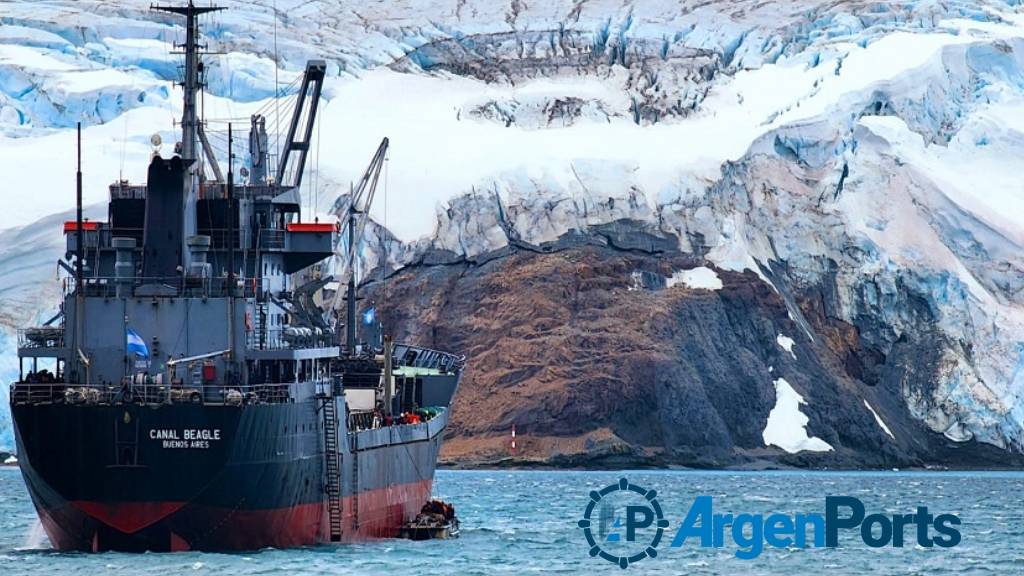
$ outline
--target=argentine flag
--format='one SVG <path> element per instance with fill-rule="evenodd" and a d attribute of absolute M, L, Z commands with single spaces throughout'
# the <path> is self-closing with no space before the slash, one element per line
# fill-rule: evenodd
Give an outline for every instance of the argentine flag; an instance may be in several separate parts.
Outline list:
<path fill-rule="evenodd" d="M 128 354 L 134 353 L 134 355 L 140 358 L 147 359 L 149 358 L 149 353 L 148 348 L 143 338 L 137 334 L 134 330 L 127 328 L 126 337 L 126 350 Z"/>

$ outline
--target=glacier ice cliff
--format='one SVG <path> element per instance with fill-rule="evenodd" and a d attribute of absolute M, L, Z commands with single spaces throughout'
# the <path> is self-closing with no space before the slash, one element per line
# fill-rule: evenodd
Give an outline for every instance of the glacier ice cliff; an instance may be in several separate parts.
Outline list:
<path fill-rule="evenodd" d="M 1024 453 L 1024 187 L 1015 172 L 1024 154 L 1024 7 L 996 0 L 916 2 L 708 2 L 696 7 L 669 2 L 560 1 L 527 5 L 474 0 L 347 6 L 339 2 L 277 1 L 226 2 L 233 10 L 211 21 L 210 40 L 227 54 L 210 67 L 208 106 L 222 116 L 245 117 L 288 84 L 308 57 L 327 58 L 331 74 L 321 126 L 324 157 L 314 168 L 307 196 L 321 199 L 311 210 L 331 213 L 343 182 L 357 177 L 377 139 L 386 133 L 396 143 L 389 164 L 390 209 L 376 208 L 360 268 L 421 269 L 454 263 L 481 266 L 509 254 L 548 254 L 593 241 L 626 252 L 685 255 L 765 284 L 806 338 L 834 350 L 848 378 L 897 399 L 910 418 L 953 444 L 975 442 Z M 67 128 L 80 119 L 90 126 L 87 137 L 104 142 L 87 173 L 90 201 L 103 200 L 103 185 L 146 158 L 148 134 L 159 132 L 173 142 L 176 63 L 165 54 L 181 31 L 172 20 L 146 12 L 148 1 L 9 3 L 0 21 L 0 147 L 29 162 L 45 150 L 69 143 Z M 56 218 L 0 233 L 5 273 L 0 292 L 6 329 L 35 319 L 55 303 L 55 291 L 31 291 L 53 279 L 58 240 Z M 68 203 L 19 199 L 25 210 L 0 218 L 2 226 L 26 225 Z M 817 435 L 822 402 L 810 402 L 808 435 Z M 797 394 L 811 399 L 809 379 L 777 375 L 792 383 Z M 34 185 L 55 189 L 72 180 L 46 174 Z M 623 272 L 623 290 L 636 279 Z"/>

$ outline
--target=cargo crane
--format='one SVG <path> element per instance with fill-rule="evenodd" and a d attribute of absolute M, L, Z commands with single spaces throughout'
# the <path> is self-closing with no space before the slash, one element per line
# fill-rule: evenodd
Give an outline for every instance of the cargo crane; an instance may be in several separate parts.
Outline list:
<path fill-rule="evenodd" d="M 312 136 L 318 112 L 326 74 L 326 63 L 322 60 L 311 60 L 307 62 L 297 94 L 277 167 L 270 167 L 270 152 L 266 111 L 270 104 L 250 117 L 249 151 L 251 170 L 242 173 L 250 185 L 271 187 L 281 191 L 300 188 L 306 165 L 307 156 L 312 146 Z M 206 175 L 212 183 L 226 184 L 226 178 L 217 159 L 217 155 L 203 122 L 196 120 L 196 138 L 203 152 L 203 157 L 212 174 Z M 205 69 L 200 64 L 198 72 L 201 80 Z M 203 86 L 205 82 L 200 80 L 196 85 Z"/>
<path fill-rule="evenodd" d="M 356 286 L 355 269 L 357 254 L 357 241 L 362 239 L 382 169 L 386 160 L 390 140 L 385 137 L 380 144 L 376 152 L 359 181 L 353 188 L 347 198 L 339 199 L 334 211 L 342 223 L 343 237 L 348 241 L 343 259 L 345 268 L 341 277 L 346 280 L 346 326 L 345 349 L 349 355 L 354 353 L 356 342 Z M 337 309 L 338 299 L 336 294 L 333 309 Z"/>
<path fill-rule="evenodd" d="M 311 60 L 307 64 L 301 85 L 296 97 L 297 98 L 293 115 L 279 162 L 275 181 L 278 186 L 300 188 L 306 159 L 311 146 L 311 141 L 326 71 L 326 63 L 322 60 Z M 296 139 L 299 132 L 301 123 L 301 139 Z M 298 153 L 293 159 L 292 152 Z"/>

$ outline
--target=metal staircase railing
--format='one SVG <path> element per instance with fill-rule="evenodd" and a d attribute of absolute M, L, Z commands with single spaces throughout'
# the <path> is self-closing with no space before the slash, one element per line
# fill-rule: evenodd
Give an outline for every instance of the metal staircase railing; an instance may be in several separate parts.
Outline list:
<path fill-rule="evenodd" d="M 325 461 L 326 477 L 326 493 L 328 501 L 328 507 L 330 538 L 330 542 L 340 542 L 342 535 L 341 484 L 341 475 L 338 451 L 338 419 L 334 396 L 326 396 L 323 406 Z"/>
<path fill-rule="evenodd" d="M 268 314 L 268 305 L 265 300 L 261 301 L 257 300 L 253 322 L 253 331 L 257 338 L 254 344 L 257 349 L 265 349 L 267 342 L 266 342 Z"/>

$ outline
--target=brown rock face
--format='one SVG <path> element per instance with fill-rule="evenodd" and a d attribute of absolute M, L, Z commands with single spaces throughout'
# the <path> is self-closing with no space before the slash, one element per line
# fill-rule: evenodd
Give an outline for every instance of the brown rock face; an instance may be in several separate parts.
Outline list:
<path fill-rule="evenodd" d="M 751 465 L 844 466 L 906 466 L 925 463 L 939 441 L 914 420 L 891 390 L 861 381 L 863 366 L 880 362 L 860 346 L 855 328 L 823 317 L 807 304 L 807 317 L 824 335 L 814 339 L 793 321 L 780 294 L 755 274 L 715 270 L 724 285 L 719 291 L 664 284 L 673 273 L 705 264 L 693 255 L 619 250 L 605 246 L 583 245 L 548 253 L 518 251 L 484 262 L 409 266 L 384 282 L 371 280 L 363 289 L 367 302 L 374 302 L 385 326 L 398 327 L 394 338 L 467 355 L 467 370 L 453 407 L 453 420 L 443 456 L 447 462 L 468 465 L 529 464 L 596 466 L 681 464 L 706 467 Z M 801 411 L 809 417 L 808 434 L 822 438 L 834 448 L 834 452 L 790 454 L 765 444 L 762 433 L 775 401 L 774 379 L 783 377 L 807 400 Z M 886 435 L 863 403 L 867 399 L 897 437 Z M 794 357 L 775 342 L 780 333 L 795 340 Z M 512 425 L 517 429 L 517 449 L 511 450 Z"/>

